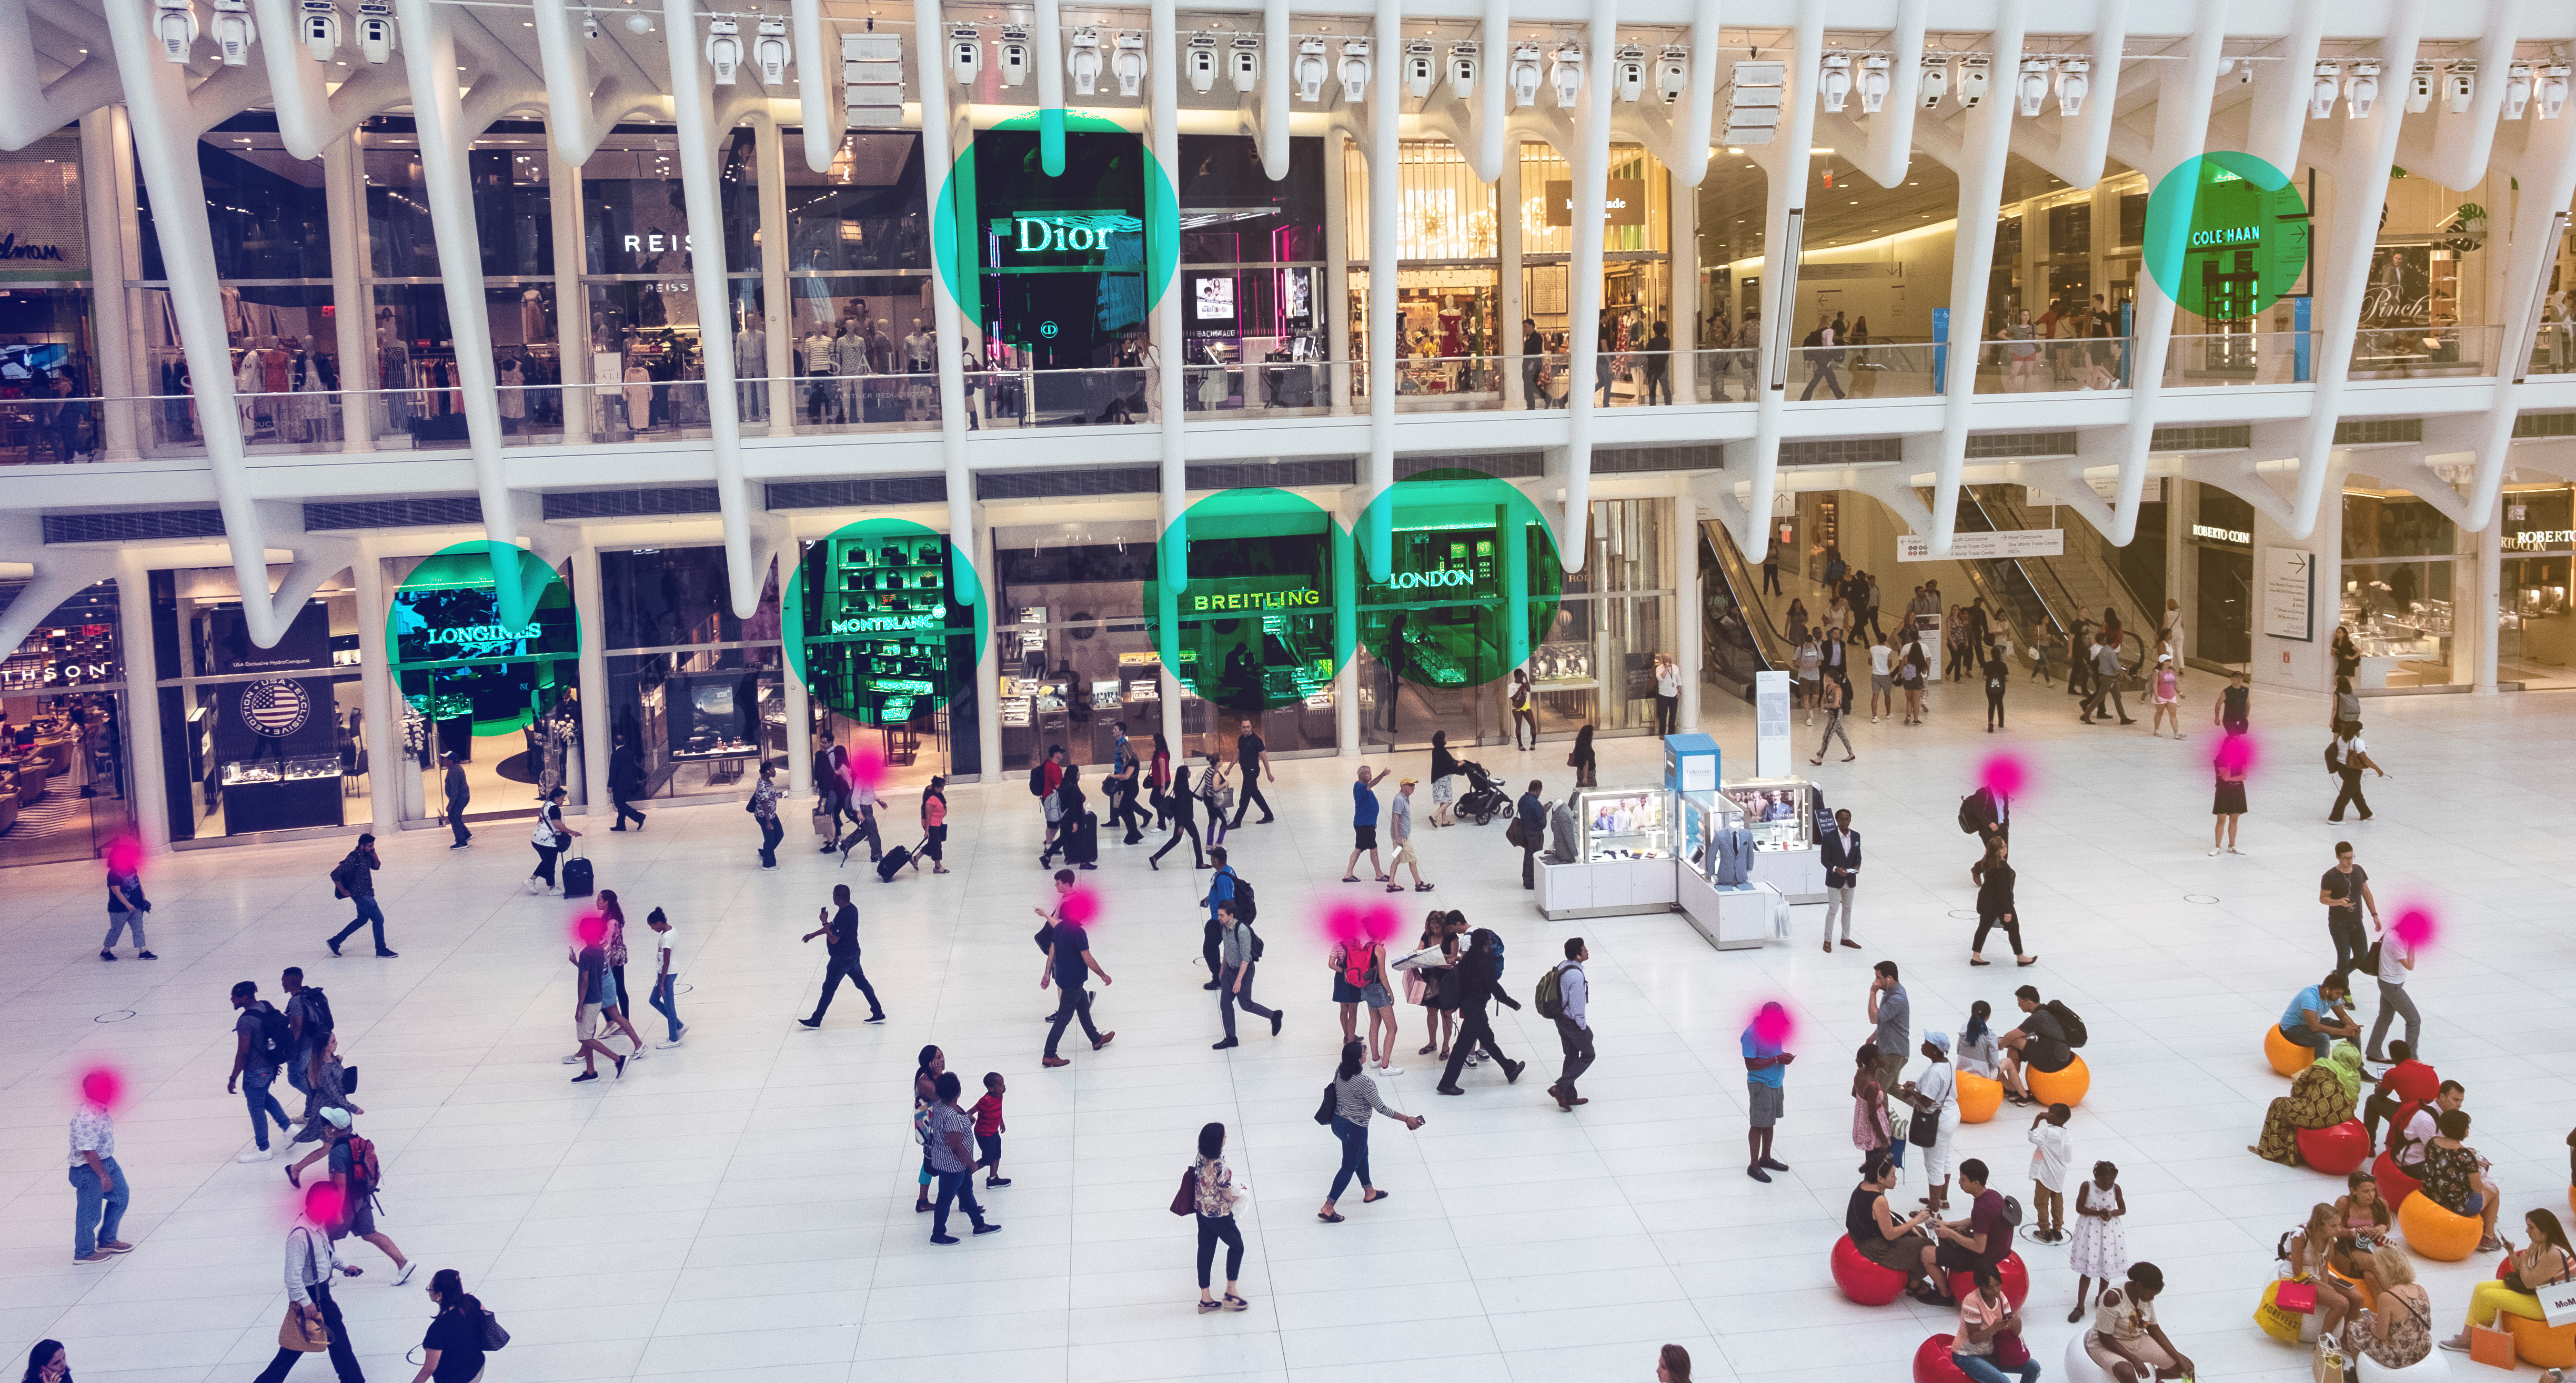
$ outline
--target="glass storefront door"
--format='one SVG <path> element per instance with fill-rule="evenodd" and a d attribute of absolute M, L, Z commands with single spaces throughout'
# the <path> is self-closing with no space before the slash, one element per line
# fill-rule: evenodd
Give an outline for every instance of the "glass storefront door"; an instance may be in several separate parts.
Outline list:
<path fill-rule="evenodd" d="M 89 858 L 131 828 L 131 785 L 125 739 L 123 663 L 118 629 L 116 584 L 111 580 L 91 587 L 63 602 L 0 663 L 0 866 Z M 0 609 L 18 594 L 18 583 L 0 584 Z"/>
<path fill-rule="evenodd" d="M 532 814 L 547 789 L 563 785 L 576 805 L 587 799 L 579 744 L 579 631 L 568 585 L 537 558 L 521 553 L 515 578 L 538 592 L 529 624 L 507 628 L 501 619 L 490 543 L 464 543 L 425 558 L 386 559 L 388 640 L 405 750 L 418 772 L 405 774 L 402 805 L 406 821 L 427 821 L 443 810 L 442 758 L 453 756 L 466 771 L 471 797 L 468 821 Z"/>

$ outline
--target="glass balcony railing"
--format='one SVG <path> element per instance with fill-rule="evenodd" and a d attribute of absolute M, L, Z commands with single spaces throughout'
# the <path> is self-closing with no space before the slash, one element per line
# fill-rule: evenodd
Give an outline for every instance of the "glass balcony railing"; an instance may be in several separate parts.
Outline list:
<path fill-rule="evenodd" d="M 2445 325 L 2382 327 L 2366 326 L 2356 334 L 2350 365 L 2351 379 L 2470 378 L 2494 376 L 2500 355 L 2501 327 L 2451 324 Z"/>
<path fill-rule="evenodd" d="M 2245 331 L 2175 336 L 2170 339 L 2162 377 L 2162 387 L 2169 389 L 2305 383 L 2314 380 L 2319 332 Z"/>
<path fill-rule="evenodd" d="M 1991 339 L 1983 343 L 1979 352 L 1974 392 L 1981 395 L 2033 393 L 2064 393 L 2126 389 L 2132 340 L 2125 337 Z"/>

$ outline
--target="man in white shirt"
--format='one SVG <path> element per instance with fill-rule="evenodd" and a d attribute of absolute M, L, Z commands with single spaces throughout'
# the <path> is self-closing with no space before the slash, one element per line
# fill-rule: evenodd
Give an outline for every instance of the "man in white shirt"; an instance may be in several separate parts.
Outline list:
<path fill-rule="evenodd" d="M 339 1383 L 364 1383 L 364 1375 L 355 1356 L 341 1312 L 331 1294 L 332 1275 L 360 1276 L 362 1269 L 338 1262 L 324 1221 L 332 1219 L 337 1193 L 328 1183 L 317 1183 L 305 1192 L 302 1212 L 285 1237 L 283 1260 L 290 1319 L 309 1331 L 327 1331 L 328 1353 Z M 306 1353 L 282 1346 L 255 1383 L 280 1383 Z"/>
<path fill-rule="evenodd" d="M 2380 950 L 2378 984 L 2381 1007 L 2370 1034 L 2364 1055 L 2375 1064 L 2388 1062 L 2383 1044 L 2393 1018 L 2402 1013 L 2405 1020 L 2404 1045 L 2420 1059 L 2420 1016 L 2407 990 L 2408 972 L 2415 968 L 2418 952 L 2401 936 L 2401 926 L 2383 929 L 2378 945 Z"/>
<path fill-rule="evenodd" d="M 1669 655 L 1658 653 L 1655 657 L 1656 717 L 1656 735 L 1672 735 L 1677 729 L 1677 712 L 1681 681 L 1678 666 Z"/>
<path fill-rule="evenodd" d="M 1589 958 L 1583 939 L 1577 936 L 1564 942 L 1565 959 L 1559 968 L 1560 1015 L 1555 1020 L 1564 1057 L 1560 1080 L 1547 1091 L 1557 1100 L 1562 1111 L 1568 1112 L 1589 1100 L 1577 1094 L 1576 1082 L 1596 1060 L 1593 1031 L 1588 1024 L 1588 982 L 1581 964 Z"/>
<path fill-rule="evenodd" d="M 2427 1142 L 2438 1133 L 2438 1115 L 2461 1108 L 2465 1098 L 2465 1088 L 2456 1080 L 2445 1080 L 2439 1085 L 2434 1103 L 2416 1108 L 2401 1133 L 2392 1134 L 2392 1143 L 2398 1164 L 2402 1167 L 2420 1170 L 2423 1164 Z"/>
<path fill-rule="evenodd" d="M 649 1001 L 652 1007 L 664 1017 L 668 1026 L 668 1040 L 659 1045 L 665 1048 L 681 1045 L 687 1025 L 676 1017 L 676 934 L 663 909 L 656 907 L 648 915 L 646 921 L 656 937 L 657 965 L 655 986 Z"/>
<path fill-rule="evenodd" d="M 2348 732 L 2335 740 L 2336 758 L 2340 766 L 2336 771 L 2342 785 L 2327 819 L 2331 823 L 2342 823 L 2347 802 L 2356 808 L 2362 821 L 2372 820 L 2373 812 L 2362 792 L 2362 775 L 2365 770 L 2387 776 L 2369 755 L 2361 734 L 2362 726 L 2358 721 L 2348 722 Z"/>
<path fill-rule="evenodd" d="M 1891 717 L 1895 714 L 1893 675 L 1894 653 L 1883 633 L 1875 633 L 1869 650 L 1871 673 L 1871 690 L 1869 704 L 1871 724 L 1879 723 L 1882 713 L 1882 703 L 1885 707 L 1884 714 Z"/>

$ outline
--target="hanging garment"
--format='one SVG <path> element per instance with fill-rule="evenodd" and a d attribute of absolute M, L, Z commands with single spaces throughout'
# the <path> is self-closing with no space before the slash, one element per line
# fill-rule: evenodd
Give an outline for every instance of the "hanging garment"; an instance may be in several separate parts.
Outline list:
<path fill-rule="evenodd" d="M 525 375 L 516 359 L 510 359 L 503 364 L 497 374 L 497 405 L 500 418 L 514 422 L 524 420 L 528 413 Z"/>
<path fill-rule="evenodd" d="M 650 372 L 639 362 L 628 364 L 623 374 L 623 393 L 629 428 L 649 426 L 653 392 Z"/>

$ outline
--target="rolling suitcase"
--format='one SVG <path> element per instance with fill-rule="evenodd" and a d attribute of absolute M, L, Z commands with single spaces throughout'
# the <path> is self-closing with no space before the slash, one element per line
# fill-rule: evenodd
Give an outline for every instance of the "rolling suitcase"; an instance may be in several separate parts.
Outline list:
<path fill-rule="evenodd" d="M 881 882 L 889 883 L 897 872 L 916 862 L 918 847 L 902 847 L 898 846 L 884 854 L 876 865 L 876 872 Z"/>
<path fill-rule="evenodd" d="M 571 857 L 561 862 L 561 896 L 568 899 L 592 896 L 595 891 L 595 882 L 592 862 L 583 857 Z"/>

